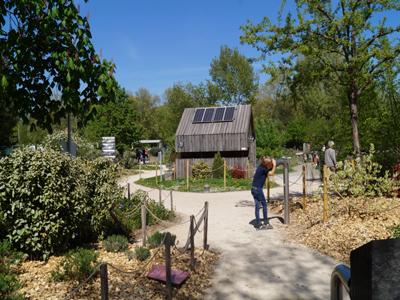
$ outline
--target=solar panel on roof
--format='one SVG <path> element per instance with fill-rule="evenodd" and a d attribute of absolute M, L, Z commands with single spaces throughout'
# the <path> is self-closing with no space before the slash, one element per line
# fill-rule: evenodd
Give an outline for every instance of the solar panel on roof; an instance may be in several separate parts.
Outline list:
<path fill-rule="evenodd" d="M 219 107 L 221 108 L 217 108 L 215 113 L 213 121 L 215 122 L 219 122 L 223 120 L 224 115 L 225 111 L 225 107 Z"/>
<path fill-rule="evenodd" d="M 224 121 L 233 121 L 234 113 L 236 108 L 234 107 L 227 107 L 225 113 L 223 120 Z"/>
<path fill-rule="evenodd" d="M 202 108 L 200 109 L 196 109 L 196 111 L 192 122 L 195 123 L 201 122 L 202 121 L 205 110 L 206 109 Z"/>
<path fill-rule="evenodd" d="M 204 115 L 202 122 L 210 122 L 212 121 L 215 109 L 216 108 L 207 108 Z"/>

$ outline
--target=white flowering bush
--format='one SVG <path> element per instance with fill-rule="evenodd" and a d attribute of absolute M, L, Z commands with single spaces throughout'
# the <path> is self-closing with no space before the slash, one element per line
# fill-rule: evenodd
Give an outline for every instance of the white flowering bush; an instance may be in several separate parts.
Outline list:
<path fill-rule="evenodd" d="M 48 134 L 45 138 L 43 142 L 43 146 L 47 148 L 50 148 L 57 151 L 61 150 L 61 141 L 68 141 L 68 131 L 63 130 L 61 131 L 56 131 L 51 134 Z M 79 135 L 79 133 L 73 132 L 71 134 L 71 138 L 72 142 L 76 143 L 77 156 L 81 156 L 83 155 L 91 149 L 91 144 Z"/>
<path fill-rule="evenodd" d="M 371 143 L 370 153 L 364 156 L 362 161 L 358 157 L 354 162 L 354 170 L 351 162 L 347 160 L 345 162 L 341 161 L 337 163 L 337 172 L 331 174 L 328 183 L 328 188 L 334 192 L 339 194 L 349 200 L 349 204 L 356 208 L 362 208 L 368 210 L 377 211 L 388 208 L 397 202 L 394 197 L 396 197 L 398 188 L 395 183 L 395 179 L 391 177 L 390 171 L 386 171 L 384 176 L 378 176 L 382 167 L 377 163 L 373 161 L 375 150 Z"/>

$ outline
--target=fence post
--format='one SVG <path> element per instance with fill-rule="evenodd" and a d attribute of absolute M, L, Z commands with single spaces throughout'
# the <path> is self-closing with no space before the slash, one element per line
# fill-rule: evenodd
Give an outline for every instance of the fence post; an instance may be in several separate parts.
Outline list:
<path fill-rule="evenodd" d="M 323 217 L 325 222 L 327 219 L 327 167 L 328 166 L 324 165 L 324 172 L 323 176 L 324 176 L 323 180 L 324 184 L 324 215 Z"/>
<path fill-rule="evenodd" d="M 176 166 L 174 161 L 174 181 L 176 178 Z"/>
<path fill-rule="evenodd" d="M 247 175 L 248 179 L 250 179 L 250 173 L 249 164 L 249 160 L 247 160 L 247 173 L 248 177 Z"/>
<path fill-rule="evenodd" d="M 162 189 L 160 188 L 162 188 L 160 184 L 159 189 L 159 205 L 161 205 L 162 199 Z"/>
<path fill-rule="evenodd" d="M 170 192 L 171 206 L 171 214 L 173 211 L 173 195 L 171 190 Z"/>
<path fill-rule="evenodd" d="M 190 235 L 191 253 L 191 271 L 194 271 L 195 267 L 194 269 L 194 215 L 191 215 L 190 218 Z"/>
<path fill-rule="evenodd" d="M 353 172 L 355 169 L 354 158 L 353 160 L 352 158 L 352 166 Z M 355 183 L 354 176 L 353 174 L 353 188 L 355 188 Z M 354 172 L 352 173 L 354 174 Z"/>
<path fill-rule="evenodd" d="M 101 286 L 101 300 L 107 300 L 109 299 L 108 294 L 108 279 L 107 264 L 102 264 L 100 267 Z"/>
<path fill-rule="evenodd" d="M 156 174 L 155 178 L 156 180 L 156 185 L 158 183 L 157 176 L 157 162 L 156 160 L 155 166 L 155 170 Z"/>
<path fill-rule="evenodd" d="M 128 183 L 128 201 L 130 201 L 130 183 Z"/>
<path fill-rule="evenodd" d="M 146 198 L 144 198 L 144 206 L 143 204 L 141 208 L 142 226 L 142 246 L 145 247 L 146 245 Z"/>
<path fill-rule="evenodd" d="M 304 164 L 302 169 L 303 181 L 303 211 L 307 210 L 306 209 L 306 170 L 305 172 L 306 168 Z"/>
<path fill-rule="evenodd" d="M 205 209 L 206 211 L 204 221 L 204 226 L 203 230 L 204 230 L 203 244 L 203 248 L 207 250 L 207 246 L 208 224 L 208 208 L 209 204 L 207 200 L 205 203 Z"/>
<path fill-rule="evenodd" d="M 189 160 L 187 160 L 187 189 L 189 189 Z"/>
<path fill-rule="evenodd" d="M 141 178 L 141 165 L 139 161 L 139 181 Z"/>
<path fill-rule="evenodd" d="M 226 190 L 226 161 L 224 157 L 224 190 Z"/>
<path fill-rule="evenodd" d="M 170 244 L 170 240 L 171 236 L 169 232 L 166 233 L 165 246 L 165 254 L 166 260 L 165 264 L 166 272 L 166 299 L 168 300 L 172 300 L 172 287 L 171 268 L 171 261 Z"/>
<path fill-rule="evenodd" d="M 270 179 L 268 175 L 267 176 L 267 180 L 266 178 L 267 184 L 267 201 L 269 204 L 270 200 Z"/>

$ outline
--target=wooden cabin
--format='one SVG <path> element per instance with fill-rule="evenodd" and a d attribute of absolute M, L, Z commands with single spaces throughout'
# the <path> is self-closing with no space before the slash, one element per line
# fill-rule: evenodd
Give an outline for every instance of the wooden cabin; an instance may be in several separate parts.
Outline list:
<path fill-rule="evenodd" d="M 187 161 L 189 161 L 189 176 L 192 176 L 191 168 L 196 161 L 205 161 L 212 167 L 215 154 L 219 151 L 222 157 L 225 158 L 227 167 L 236 167 L 240 165 L 246 172 L 250 171 L 251 178 L 255 172 L 256 156 L 256 143 L 254 126 L 251 105 L 241 105 L 237 106 L 200 108 L 185 108 L 175 136 L 175 148 L 177 152 L 181 154 L 181 158 L 176 160 L 176 178 L 187 177 Z"/>

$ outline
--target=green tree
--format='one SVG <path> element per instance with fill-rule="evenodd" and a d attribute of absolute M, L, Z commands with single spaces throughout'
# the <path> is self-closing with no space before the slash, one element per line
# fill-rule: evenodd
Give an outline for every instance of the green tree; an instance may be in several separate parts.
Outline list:
<path fill-rule="evenodd" d="M 16 127 L 18 123 L 18 118 L 12 117 L 14 116 L 10 113 L 8 108 L 1 108 L 1 104 L 0 107 L 0 121 L 1 119 L 0 126 L 0 156 L 2 151 L 2 150 L 11 146 L 17 142 L 17 132 Z"/>
<path fill-rule="evenodd" d="M 273 25 L 269 19 L 265 17 L 261 23 L 255 25 L 248 21 L 247 25 L 240 27 L 245 34 L 240 36 L 241 44 L 250 44 L 262 53 L 258 59 L 264 60 L 267 54 L 280 53 L 290 53 L 290 56 L 284 56 L 277 67 L 272 63 L 263 70 L 274 76 L 284 76 L 291 91 L 295 91 L 297 87 L 310 85 L 324 78 L 329 78 L 346 89 L 347 100 L 350 111 L 350 115 L 353 150 L 359 155 L 360 151 L 358 124 L 358 99 L 370 84 L 375 80 L 380 78 L 400 54 L 400 43 L 394 39 L 390 40 L 394 33 L 400 31 L 400 25 L 395 28 L 386 25 L 386 17 L 378 21 L 372 18 L 377 14 L 393 10 L 400 11 L 400 1 L 385 0 L 381 1 L 361 0 L 342 0 L 337 2 L 337 7 L 333 10 L 331 1 L 296 0 L 297 10 L 297 20 L 288 14 L 283 25 L 281 27 L 283 9 L 285 2 L 283 0 L 278 20 L 280 25 Z M 307 60 L 298 60 L 299 55 L 312 58 Z"/>
<path fill-rule="evenodd" d="M 0 0 L 0 23 L 1 27 L 0 36 L 0 106 L 9 108 L 12 114 L 27 123 L 29 117 L 34 118 L 38 126 L 46 128 L 51 132 L 53 123 L 59 123 L 61 118 L 70 112 L 79 115 L 86 115 L 86 120 L 94 117 L 90 111 L 92 105 L 109 101 L 115 98 L 115 88 L 117 84 L 113 74 L 115 65 L 111 62 L 105 60 L 101 61 L 101 55 L 97 55 L 91 41 L 91 33 L 87 17 L 80 16 L 77 8 L 72 0 L 20 0 L 10 1 Z M 61 92 L 61 101 L 52 100 L 52 93 L 55 88 Z"/>
<path fill-rule="evenodd" d="M 213 104 L 220 102 L 224 105 L 237 105 L 254 103 L 256 94 L 258 89 L 258 76 L 255 72 L 251 62 L 243 55 L 239 53 L 237 47 L 232 49 L 225 45 L 226 46 L 221 46 L 219 58 L 215 57 L 210 64 L 211 67 L 209 73 L 211 77 L 211 81 L 208 81 L 208 92 Z"/>
<path fill-rule="evenodd" d="M 256 119 L 254 123 L 254 127 L 256 135 L 257 158 L 263 155 L 273 155 L 276 157 L 280 157 L 281 155 L 280 151 L 285 142 L 284 136 L 281 132 L 278 122 L 274 121 L 270 119 Z"/>
<path fill-rule="evenodd" d="M 118 151 L 122 152 L 130 149 L 133 142 L 140 139 L 140 133 L 141 129 L 139 125 L 140 115 L 135 109 L 135 103 L 133 99 L 129 97 L 123 88 L 119 87 L 116 93 L 117 102 L 111 102 L 97 106 L 97 114 L 95 120 L 89 122 L 85 131 L 85 136 L 92 141 L 100 141 L 101 137 L 110 136 L 114 136 L 116 139 L 116 147 Z"/>

